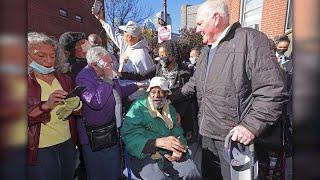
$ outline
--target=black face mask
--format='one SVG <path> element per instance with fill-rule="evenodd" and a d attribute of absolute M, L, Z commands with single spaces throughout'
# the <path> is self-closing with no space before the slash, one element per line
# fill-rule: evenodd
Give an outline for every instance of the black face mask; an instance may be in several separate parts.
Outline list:
<path fill-rule="evenodd" d="M 277 49 L 277 51 L 276 49 L 277 53 L 282 55 L 288 50 L 286 49 Z"/>
<path fill-rule="evenodd" d="M 160 63 L 162 67 L 166 68 L 167 67 L 169 63 L 169 59 L 166 57 L 161 57 L 160 59 Z"/>

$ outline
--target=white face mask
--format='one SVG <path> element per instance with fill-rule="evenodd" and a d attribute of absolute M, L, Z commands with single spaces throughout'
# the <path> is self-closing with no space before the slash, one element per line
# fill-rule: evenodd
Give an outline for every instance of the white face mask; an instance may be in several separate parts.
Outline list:
<path fill-rule="evenodd" d="M 192 65 L 193 63 L 193 65 L 196 64 L 196 58 L 194 57 L 190 57 L 189 59 Z"/>

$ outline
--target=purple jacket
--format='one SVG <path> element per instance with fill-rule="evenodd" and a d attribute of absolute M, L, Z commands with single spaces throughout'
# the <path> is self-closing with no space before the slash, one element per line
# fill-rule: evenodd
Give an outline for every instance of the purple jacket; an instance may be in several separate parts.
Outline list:
<path fill-rule="evenodd" d="M 76 84 L 80 86 L 84 86 L 85 90 L 82 92 L 80 97 L 83 103 L 83 119 L 77 122 L 77 127 L 79 135 L 79 139 L 81 144 L 89 144 L 88 138 L 85 127 L 84 119 L 88 125 L 98 126 L 102 125 L 108 122 L 115 121 L 115 107 L 116 103 L 113 94 L 112 89 L 115 88 L 119 94 L 122 99 L 128 96 L 134 92 L 138 89 L 136 85 L 132 84 L 127 86 L 120 86 L 118 80 L 114 80 L 114 84 L 113 86 L 105 82 L 97 76 L 96 72 L 90 66 L 86 66 L 83 70 L 80 71 L 76 78 Z"/>

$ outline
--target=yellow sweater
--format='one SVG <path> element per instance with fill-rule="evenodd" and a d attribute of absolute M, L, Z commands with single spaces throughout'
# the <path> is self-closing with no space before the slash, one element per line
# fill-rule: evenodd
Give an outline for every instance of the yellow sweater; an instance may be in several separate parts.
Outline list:
<path fill-rule="evenodd" d="M 64 142 L 69 139 L 71 138 L 71 136 L 69 128 L 69 122 L 67 121 L 63 121 L 59 120 L 56 114 L 57 109 L 62 106 L 58 105 L 51 112 L 51 118 L 49 122 L 45 124 L 41 124 L 40 137 L 39 144 L 39 148 L 42 148 L 51 146 Z M 58 80 L 54 79 L 51 85 L 42 80 L 37 78 L 38 83 L 41 87 L 41 101 L 47 101 L 49 97 L 54 91 L 59 90 L 63 90 Z"/>

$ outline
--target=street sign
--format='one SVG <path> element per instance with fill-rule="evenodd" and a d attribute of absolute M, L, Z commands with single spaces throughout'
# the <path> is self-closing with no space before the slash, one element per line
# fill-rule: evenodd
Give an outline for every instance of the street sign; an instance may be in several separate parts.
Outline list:
<path fill-rule="evenodd" d="M 162 24 L 164 20 L 163 11 L 159 11 L 161 12 L 157 12 L 154 16 L 153 19 L 153 23 L 158 27 L 162 26 Z M 171 21 L 172 22 L 170 14 L 167 13 L 167 17 L 166 18 L 167 20 L 166 25 L 171 25 Z"/>
<path fill-rule="evenodd" d="M 167 26 L 158 27 L 158 43 L 161 43 L 165 41 L 171 40 L 171 25 L 167 25 Z"/>

